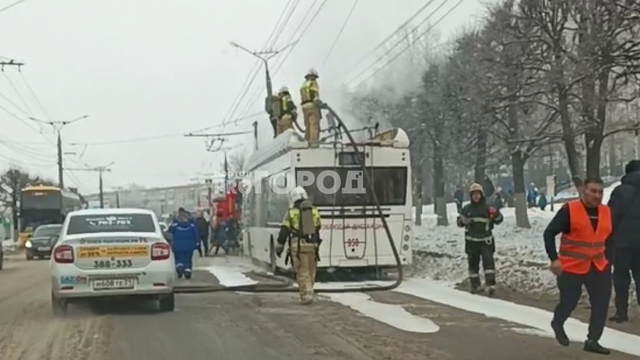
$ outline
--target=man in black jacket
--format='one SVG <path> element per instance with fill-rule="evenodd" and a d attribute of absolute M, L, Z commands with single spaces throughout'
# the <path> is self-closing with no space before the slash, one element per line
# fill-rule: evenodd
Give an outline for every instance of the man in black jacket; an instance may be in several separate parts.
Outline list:
<path fill-rule="evenodd" d="M 635 283 L 637 298 L 640 305 L 640 160 L 632 160 L 625 166 L 625 174 L 621 180 L 621 184 L 614 189 L 608 202 L 611 212 L 613 232 L 609 241 L 613 243 L 613 252 L 611 261 L 614 269 L 613 276 L 613 282 L 615 293 L 616 314 L 610 319 L 617 322 L 628 322 L 628 311 L 629 291 L 632 275 Z"/>
<path fill-rule="evenodd" d="M 199 241 L 198 252 L 201 257 L 205 256 L 205 258 L 208 254 L 209 247 L 208 243 L 209 235 L 209 223 L 206 218 L 202 212 L 198 212 L 198 216 L 195 221 L 195 224 L 200 238 Z"/>

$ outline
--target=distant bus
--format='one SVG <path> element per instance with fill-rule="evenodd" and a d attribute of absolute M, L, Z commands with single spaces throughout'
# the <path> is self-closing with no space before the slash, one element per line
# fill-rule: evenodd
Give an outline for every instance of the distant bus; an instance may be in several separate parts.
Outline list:
<path fill-rule="evenodd" d="M 78 194 L 52 186 L 37 185 L 39 186 L 29 186 L 21 190 L 19 210 L 19 239 L 18 246 L 22 247 L 38 226 L 50 224 L 62 224 L 67 214 L 72 211 L 77 210 L 82 208 L 81 198 Z"/>

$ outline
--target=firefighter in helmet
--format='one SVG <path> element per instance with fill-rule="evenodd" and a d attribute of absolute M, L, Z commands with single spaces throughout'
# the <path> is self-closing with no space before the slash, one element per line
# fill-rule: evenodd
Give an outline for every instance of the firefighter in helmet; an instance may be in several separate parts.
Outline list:
<path fill-rule="evenodd" d="M 281 134 L 285 131 L 293 128 L 293 123 L 297 117 L 297 112 L 296 107 L 289 92 L 289 90 L 286 86 L 282 86 L 279 91 L 278 96 L 280 100 L 280 107 L 281 115 L 278 120 L 277 127 L 277 135 Z"/>
<path fill-rule="evenodd" d="M 280 118 L 281 114 L 281 104 L 280 97 L 275 93 L 270 96 L 267 96 L 265 100 L 265 110 L 269 115 L 270 120 L 274 133 L 274 139 L 278 135 L 277 128 L 277 123 Z"/>
<path fill-rule="evenodd" d="M 457 221 L 457 226 L 465 228 L 465 251 L 468 257 L 468 268 L 471 287 L 471 293 L 478 293 L 481 284 L 480 275 L 480 262 L 482 264 L 488 295 L 493 296 L 495 292 L 496 281 L 495 274 L 495 262 L 494 258 L 495 246 L 495 239 L 492 231 L 495 225 L 502 223 L 503 217 L 499 210 L 488 204 L 485 195 L 482 185 L 475 183 L 469 187 L 470 202 L 461 209 Z"/>
<path fill-rule="evenodd" d="M 319 213 L 308 198 L 308 194 L 302 187 L 298 186 L 290 194 L 290 207 L 285 214 L 277 241 L 276 254 L 279 258 L 284 250 L 284 244 L 288 243 L 287 261 L 291 259 L 299 289 L 301 305 L 311 304 L 313 300 L 316 265 L 319 260 L 318 251 L 321 241 L 319 234 L 321 222 Z"/>
<path fill-rule="evenodd" d="M 305 80 L 300 90 L 301 98 L 301 104 L 304 118 L 305 128 L 305 140 L 311 143 L 317 143 L 319 140 L 321 114 L 320 109 L 322 102 L 319 97 L 318 74 L 315 69 L 310 69 L 305 76 Z"/>

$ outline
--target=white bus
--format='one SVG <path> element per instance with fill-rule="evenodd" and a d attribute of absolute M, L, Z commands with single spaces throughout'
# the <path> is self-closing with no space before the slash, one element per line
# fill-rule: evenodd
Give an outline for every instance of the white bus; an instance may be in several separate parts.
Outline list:
<path fill-rule="evenodd" d="M 361 186 L 366 186 L 352 146 L 341 143 L 321 143 L 319 147 L 312 148 L 293 130 L 288 130 L 276 138 L 267 146 L 253 153 L 245 164 L 246 181 L 251 181 L 254 188 L 243 195 L 243 221 L 246 230 L 243 237 L 244 252 L 254 260 L 269 266 L 272 271 L 290 269 L 291 263 L 285 264 L 285 255 L 277 259 L 274 249 L 284 215 L 289 206 L 288 194 L 273 190 L 274 185 L 281 189 L 298 185 L 303 186 L 322 217 L 320 260 L 317 269 L 342 268 L 369 270 L 364 268 L 394 268 L 396 264 L 390 244 L 370 191 L 355 193 L 348 191 L 357 185 L 359 176 Z M 412 203 L 409 140 L 407 135 L 402 129 L 392 129 L 366 142 L 358 144 L 358 149 L 369 172 L 378 199 L 403 265 L 412 264 Z M 332 194 L 323 193 L 319 188 L 320 181 L 315 181 L 311 184 L 286 184 L 287 180 L 300 182 L 300 173 L 313 174 L 316 178 L 328 169 L 340 177 L 340 190 Z M 322 182 L 326 188 L 333 188 L 339 180 L 328 175 Z"/>

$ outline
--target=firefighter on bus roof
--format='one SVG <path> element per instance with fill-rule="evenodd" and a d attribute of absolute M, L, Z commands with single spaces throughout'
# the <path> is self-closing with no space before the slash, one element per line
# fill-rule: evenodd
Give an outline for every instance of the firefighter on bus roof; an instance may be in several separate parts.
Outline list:
<path fill-rule="evenodd" d="M 319 260 L 318 251 L 321 241 L 319 234 L 321 222 L 319 213 L 308 198 L 307 192 L 301 187 L 296 187 L 290 194 L 290 207 L 285 214 L 277 241 L 276 254 L 279 258 L 284 250 L 284 245 L 288 241 L 288 248 L 287 259 L 291 259 L 299 289 L 301 303 L 305 305 L 313 302 L 314 285 L 316 272 L 316 265 Z"/>

